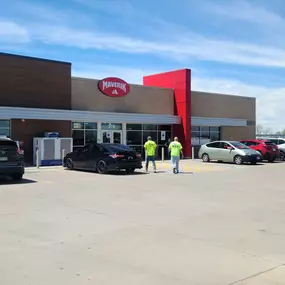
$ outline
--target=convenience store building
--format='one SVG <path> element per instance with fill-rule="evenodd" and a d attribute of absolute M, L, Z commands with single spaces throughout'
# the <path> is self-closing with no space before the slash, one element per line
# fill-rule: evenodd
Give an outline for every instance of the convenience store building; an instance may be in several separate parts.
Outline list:
<path fill-rule="evenodd" d="M 32 159 L 33 143 L 33 137 L 43 137 L 46 132 L 56 132 L 62 137 L 73 137 L 74 147 L 81 147 L 90 142 L 119 143 L 128 144 L 143 153 L 143 145 L 146 140 L 147 136 L 151 136 L 159 145 L 158 155 L 168 139 L 178 136 L 184 147 L 185 156 L 191 157 L 191 145 L 199 145 L 212 140 L 223 139 L 234 140 L 255 138 L 256 112 L 255 98 L 200 92 L 191 90 L 191 69 L 183 69 L 143 77 L 143 85 L 130 84 L 122 79 L 112 77 L 99 79 L 92 79 L 72 77 L 71 72 L 71 63 L 0 53 L 0 135 L 7 135 L 13 139 L 23 141 L 27 161 Z"/>

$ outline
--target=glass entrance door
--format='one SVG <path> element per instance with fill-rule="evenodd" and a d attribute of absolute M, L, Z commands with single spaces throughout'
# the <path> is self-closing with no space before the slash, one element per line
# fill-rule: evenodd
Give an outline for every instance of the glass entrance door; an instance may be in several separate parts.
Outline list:
<path fill-rule="evenodd" d="M 122 132 L 120 131 L 102 131 L 102 142 L 105 143 L 114 143 L 121 144 L 122 142 Z"/>

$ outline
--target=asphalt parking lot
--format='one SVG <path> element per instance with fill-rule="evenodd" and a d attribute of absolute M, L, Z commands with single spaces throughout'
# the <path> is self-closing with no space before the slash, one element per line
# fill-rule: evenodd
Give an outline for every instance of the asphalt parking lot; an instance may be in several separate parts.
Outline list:
<path fill-rule="evenodd" d="M 58 167 L 37 169 L 29 167 L 22 183 L 14 184 L 9 181 L 1 181 L 0 189 L 0 285 L 41 285 L 60 284 L 75 285 L 97 284 L 104 285 L 117 284 L 180 285 L 185 284 L 206 285 L 210 284 L 221 285 L 225 284 L 256 285 L 285 284 L 285 188 L 282 182 L 285 170 L 285 163 L 266 163 L 259 165 L 204 164 L 198 161 L 183 161 L 181 167 L 182 173 L 177 175 L 171 173 L 169 162 L 159 163 L 157 174 L 139 172 L 133 175 L 101 175 L 85 172 L 68 171 Z"/>

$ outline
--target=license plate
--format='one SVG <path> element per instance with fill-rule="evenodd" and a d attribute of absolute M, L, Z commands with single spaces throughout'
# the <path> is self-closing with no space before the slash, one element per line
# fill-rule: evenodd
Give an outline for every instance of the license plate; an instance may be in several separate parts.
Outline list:
<path fill-rule="evenodd" d="M 8 161 L 8 157 L 0 157 L 0 161 Z"/>

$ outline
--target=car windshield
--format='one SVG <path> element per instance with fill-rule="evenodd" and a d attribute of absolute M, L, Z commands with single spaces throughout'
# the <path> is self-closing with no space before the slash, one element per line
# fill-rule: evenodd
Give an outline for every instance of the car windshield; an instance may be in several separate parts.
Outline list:
<path fill-rule="evenodd" d="M 235 148 L 240 149 L 248 149 L 250 148 L 245 145 L 239 142 L 230 142 Z"/>

